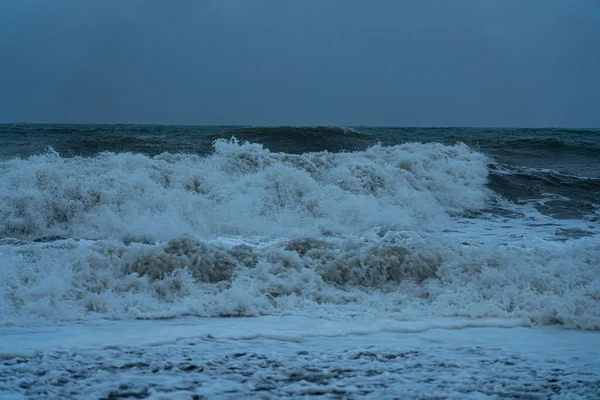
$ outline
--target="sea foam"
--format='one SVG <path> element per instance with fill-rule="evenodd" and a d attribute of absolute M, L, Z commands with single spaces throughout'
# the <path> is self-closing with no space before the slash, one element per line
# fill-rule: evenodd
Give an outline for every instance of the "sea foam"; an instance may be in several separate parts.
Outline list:
<path fill-rule="evenodd" d="M 558 323 L 571 328 L 600 329 L 600 245 L 596 236 L 557 242 L 524 234 L 513 240 L 511 235 L 500 234 L 506 224 L 472 217 L 496 200 L 487 186 L 487 157 L 461 144 L 450 146 L 412 143 L 391 147 L 375 146 L 361 152 L 288 154 L 270 152 L 258 144 L 240 143 L 234 139 L 216 141 L 212 155 L 164 154 L 154 157 L 125 153 L 102 153 L 92 158 L 63 158 L 54 152 L 1 162 L 0 245 L 0 324 L 16 324 L 101 318 L 165 318 L 183 315 L 216 316 L 246 316 L 285 314 L 333 317 L 386 313 L 402 320 L 431 316 L 519 318 L 542 324 Z"/>
<path fill-rule="evenodd" d="M 342 234 L 355 233 L 385 224 L 398 224 L 418 230 L 439 228 L 450 212 L 462 212 L 483 207 L 489 194 L 485 186 L 487 177 L 486 157 L 462 145 L 448 147 L 438 144 L 412 144 L 390 147 L 375 146 L 363 152 L 333 154 L 324 152 L 295 155 L 272 153 L 257 144 L 240 144 L 235 140 L 217 140 L 213 154 L 207 157 L 183 154 L 163 154 L 152 158 L 139 154 L 103 153 L 91 158 L 62 158 L 52 151 L 25 159 L 14 159 L 1 163 L 0 198 L 0 236 L 31 240 L 58 237 L 84 239 L 101 239 L 112 238 L 145 241 L 167 240 L 182 233 L 203 237 L 237 235 L 259 235 L 273 237 L 330 232 Z"/>

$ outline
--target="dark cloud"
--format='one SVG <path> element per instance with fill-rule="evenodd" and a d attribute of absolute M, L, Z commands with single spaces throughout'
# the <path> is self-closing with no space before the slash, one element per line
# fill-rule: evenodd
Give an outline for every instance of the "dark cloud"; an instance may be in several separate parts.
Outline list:
<path fill-rule="evenodd" d="M 230 124 L 450 125 L 492 126 L 600 126 L 600 2 L 592 0 L 460 0 L 366 1 L 358 0 L 236 0 L 188 1 L 131 0 L 86 2 L 80 1 L 4 0 L 0 6 L 0 121 L 41 121 Z"/>

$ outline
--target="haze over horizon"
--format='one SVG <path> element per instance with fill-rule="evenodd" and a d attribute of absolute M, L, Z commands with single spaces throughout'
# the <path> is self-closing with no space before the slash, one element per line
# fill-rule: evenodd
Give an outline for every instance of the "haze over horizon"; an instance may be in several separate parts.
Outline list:
<path fill-rule="evenodd" d="M 175 4 L 156 0 L 139 0 L 91 2 L 32 0 L 5 0 L 0 7 L 0 122 L 117 123 L 207 125 L 477 126 L 496 127 L 600 127 L 600 0 L 531 0 L 526 2 L 493 0 L 421 1 L 306 0 L 302 2 L 266 0 L 249 3 L 242 0 L 179 1 Z"/>

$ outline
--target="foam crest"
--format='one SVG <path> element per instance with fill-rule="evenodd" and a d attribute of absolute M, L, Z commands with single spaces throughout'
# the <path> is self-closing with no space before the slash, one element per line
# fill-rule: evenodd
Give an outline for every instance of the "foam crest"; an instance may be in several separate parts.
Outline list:
<path fill-rule="evenodd" d="M 429 229 L 443 222 L 448 214 L 481 208 L 490 194 L 486 188 L 487 173 L 485 157 L 464 145 L 412 144 L 390 147 L 376 146 L 362 152 L 332 154 L 327 152 L 292 155 L 270 152 L 258 144 L 240 143 L 233 140 L 216 140 L 213 154 L 207 157 L 167 153 L 154 157 L 128 153 L 104 153 L 91 158 L 62 158 L 54 151 L 24 159 L 14 159 L 0 163 L 0 217 L 0 236 L 35 240 L 57 237 L 90 239 L 111 238 L 142 242 L 166 240 L 183 233 L 199 236 L 248 235 L 281 236 L 329 233 L 354 233 L 387 223 L 395 223 L 416 229 Z"/>

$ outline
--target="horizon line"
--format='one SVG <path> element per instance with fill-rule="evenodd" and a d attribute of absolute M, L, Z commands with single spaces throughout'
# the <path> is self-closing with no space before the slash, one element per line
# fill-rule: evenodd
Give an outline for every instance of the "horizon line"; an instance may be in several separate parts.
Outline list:
<path fill-rule="evenodd" d="M 105 126 L 109 125 L 134 126 L 160 126 L 183 127 L 250 127 L 281 128 L 285 127 L 292 128 L 317 128 L 321 127 L 356 128 L 395 128 L 412 129 L 416 128 L 427 129 L 547 129 L 551 130 L 556 129 L 579 130 L 595 130 L 600 129 L 600 126 L 596 127 L 574 126 L 553 126 L 549 125 L 529 126 L 515 126 L 483 125 L 479 126 L 473 125 L 374 125 L 361 124 L 353 125 L 329 124 L 212 124 L 190 123 L 146 123 L 124 122 L 22 122 L 6 122 L 0 121 L 0 125 L 80 125 Z"/>

